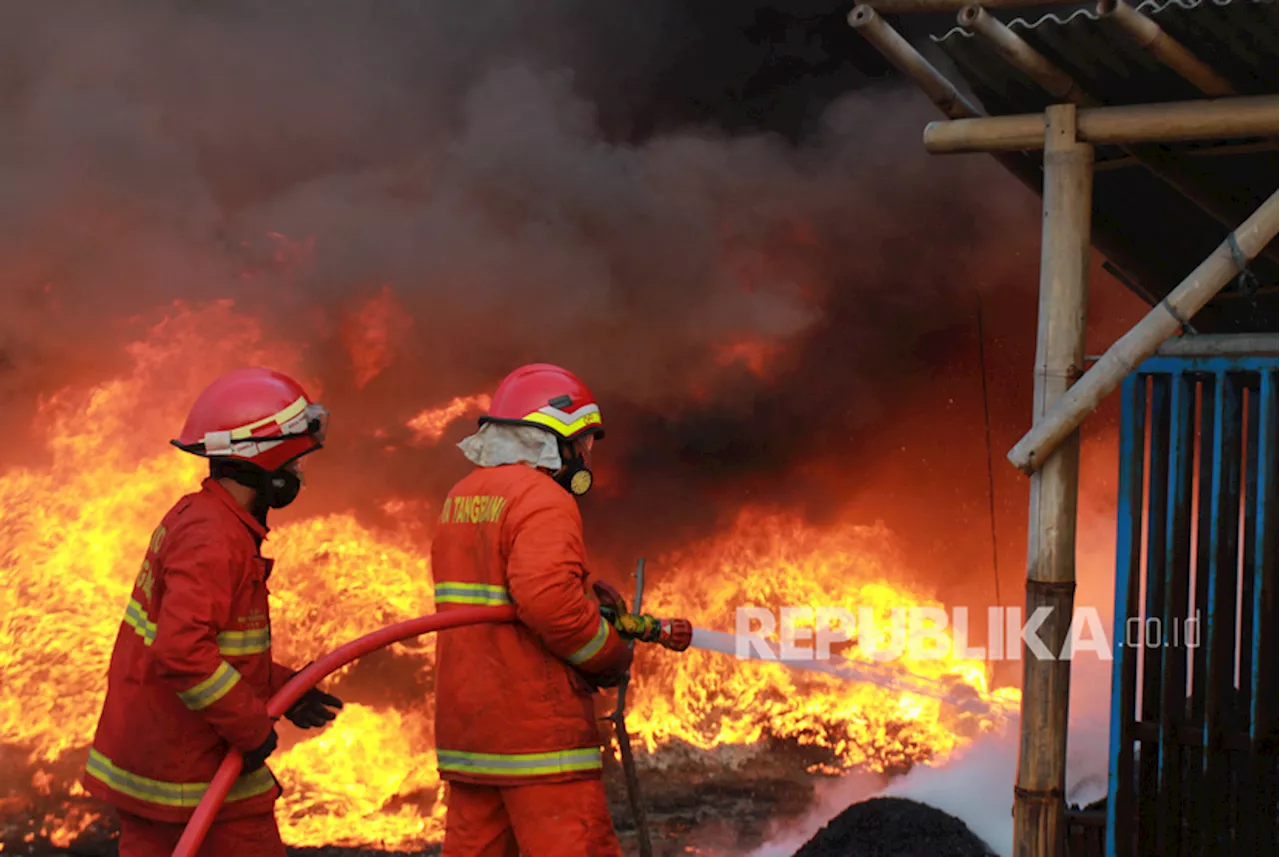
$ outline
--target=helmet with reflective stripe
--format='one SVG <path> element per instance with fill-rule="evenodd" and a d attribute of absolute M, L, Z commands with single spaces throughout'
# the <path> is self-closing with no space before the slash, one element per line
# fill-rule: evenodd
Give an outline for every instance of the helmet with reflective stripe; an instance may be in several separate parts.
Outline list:
<path fill-rule="evenodd" d="M 275 370 L 256 367 L 234 370 L 217 379 L 202 392 L 192 407 L 179 438 L 170 442 L 184 451 L 214 460 L 240 461 L 255 465 L 267 472 L 274 472 L 302 456 L 321 448 L 327 427 L 328 411 L 321 405 L 314 403 L 296 380 Z"/>
<path fill-rule="evenodd" d="M 577 376 L 565 369 L 554 365 L 539 363 L 520 367 L 506 377 L 494 392 L 489 412 L 480 418 L 480 424 L 497 423 L 537 426 L 550 431 L 565 440 L 573 440 L 586 435 L 605 436 L 600 410 L 591 392 Z"/>

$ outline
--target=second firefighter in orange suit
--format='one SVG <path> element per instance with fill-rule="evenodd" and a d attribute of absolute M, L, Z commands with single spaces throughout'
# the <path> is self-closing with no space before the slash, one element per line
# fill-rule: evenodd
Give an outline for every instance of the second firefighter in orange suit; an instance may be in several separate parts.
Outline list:
<path fill-rule="evenodd" d="M 602 744 L 593 701 L 596 688 L 616 685 L 631 665 L 631 650 L 588 595 L 582 525 L 576 497 L 591 488 L 590 454 L 595 440 L 604 434 L 600 411 L 588 388 L 572 373 L 553 365 L 535 364 L 517 369 L 500 384 L 478 432 L 459 445 L 476 467 L 446 497 L 431 551 L 438 611 L 469 605 L 516 605 L 518 622 L 467 627 L 442 632 L 438 641 L 436 679 L 436 733 L 439 773 L 449 786 L 443 857 L 614 857 L 621 853 L 608 811 L 602 779 Z"/>
<path fill-rule="evenodd" d="M 106 697 L 83 780 L 89 793 L 117 807 L 120 824 L 119 857 L 169 857 L 214 774 L 231 747 L 244 752 L 245 765 L 199 851 L 200 857 L 284 857 L 285 851 L 272 810 L 281 788 L 264 762 L 277 745 L 277 733 L 264 705 L 294 672 L 273 661 L 267 589 L 273 562 L 260 555 L 268 509 L 288 505 L 301 487 L 299 460 L 322 446 L 328 415 L 293 379 L 268 369 L 245 369 L 220 377 L 197 398 L 176 446 L 210 460 L 210 474 L 199 491 L 181 498 L 153 532 L 120 624 L 109 667 Z M 342 704 L 337 698 L 313 689 L 285 715 L 303 729 L 325 724 Z"/>

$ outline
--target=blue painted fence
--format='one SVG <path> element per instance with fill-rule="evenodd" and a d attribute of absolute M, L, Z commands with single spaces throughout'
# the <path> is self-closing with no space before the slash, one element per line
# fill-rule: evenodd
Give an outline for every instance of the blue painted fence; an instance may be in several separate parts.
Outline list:
<path fill-rule="evenodd" d="M 1277 360 L 1273 357 L 1156 358 L 1144 363 L 1123 383 L 1116 586 L 1107 834 L 1107 855 L 1248 855 L 1277 853 L 1277 711 L 1280 701 L 1276 667 L 1280 636 L 1277 626 Z"/>

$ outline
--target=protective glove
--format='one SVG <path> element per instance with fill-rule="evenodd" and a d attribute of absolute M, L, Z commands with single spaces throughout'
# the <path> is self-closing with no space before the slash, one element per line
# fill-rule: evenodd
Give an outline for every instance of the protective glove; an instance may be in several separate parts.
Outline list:
<path fill-rule="evenodd" d="M 270 733 L 262 744 L 250 751 L 243 754 L 243 764 L 242 773 L 251 773 L 263 767 L 267 758 L 274 752 L 278 745 L 278 736 L 273 726 Z"/>
<path fill-rule="evenodd" d="M 341 699 L 313 687 L 297 701 L 285 714 L 286 718 L 296 726 L 305 729 L 323 726 L 336 718 L 336 712 L 330 709 L 340 709 L 344 706 Z"/>
<path fill-rule="evenodd" d="M 626 601 L 619 591 L 611 585 L 603 581 L 594 581 L 593 590 L 603 611 L 609 611 L 615 617 L 627 613 Z"/>

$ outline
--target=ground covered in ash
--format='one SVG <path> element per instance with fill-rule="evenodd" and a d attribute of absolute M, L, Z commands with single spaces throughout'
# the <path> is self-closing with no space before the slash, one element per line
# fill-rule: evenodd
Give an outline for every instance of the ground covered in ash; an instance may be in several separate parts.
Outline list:
<path fill-rule="evenodd" d="M 910 800 L 898 798 L 877 798 L 852 805 L 833 819 L 796 853 L 793 857 L 995 857 L 994 852 L 961 821 L 938 809 Z"/>

